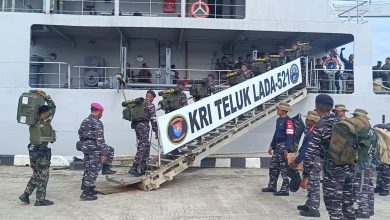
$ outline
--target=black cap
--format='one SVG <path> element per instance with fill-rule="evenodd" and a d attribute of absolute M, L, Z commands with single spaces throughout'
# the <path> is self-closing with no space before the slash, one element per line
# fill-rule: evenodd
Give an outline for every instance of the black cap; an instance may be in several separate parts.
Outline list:
<path fill-rule="evenodd" d="M 40 106 L 38 110 L 38 112 L 39 114 L 50 111 L 50 107 L 46 105 L 42 105 L 44 106 Z"/>
<path fill-rule="evenodd" d="M 212 77 L 214 80 L 215 78 L 213 74 L 208 74 L 208 77 Z"/>
<path fill-rule="evenodd" d="M 154 97 L 156 97 L 156 95 L 154 91 L 153 90 L 149 90 L 146 92 L 150 94 Z"/>
<path fill-rule="evenodd" d="M 333 106 L 334 102 L 333 103 L 333 98 L 331 96 L 324 94 L 321 94 L 317 95 L 315 102 L 316 104 L 320 104 L 320 103 L 324 104 L 328 104 Z"/>

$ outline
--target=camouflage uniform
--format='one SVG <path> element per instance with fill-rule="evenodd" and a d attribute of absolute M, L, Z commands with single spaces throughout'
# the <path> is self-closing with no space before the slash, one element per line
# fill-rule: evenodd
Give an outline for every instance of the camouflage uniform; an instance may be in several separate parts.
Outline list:
<path fill-rule="evenodd" d="M 152 129 L 153 133 L 158 131 L 157 123 L 155 119 L 156 115 L 156 112 L 154 104 L 148 101 L 147 101 L 145 105 L 144 111 L 145 113 L 145 119 L 146 120 L 133 123 L 133 126 L 135 130 L 137 139 L 137 152 L 134 160 L 140 164 L 144 161 L 146 163 L 149 158 L 150 150 L 149 134 L 150 130 L 149 121 L 152 125 Z"/>
<path fill-rule="evenodd" d="M 381 189 L 380 191 L 384 190 L 385 191 L 389 191 L 390 189 L 390 164 L 386 164 L 382 163 L 378 165 L 376 169 L 377 172 L 376 187 Z"/>
<path fill-rule="evenodd" d="M 241 70 L 241 75 L 245 82 L 245 80 L 248 80 L 254 77 L 254 75 L 252 71 L 248 71 L 246 74 L 242 71 Z"/>
<path fill-rule="evenodd" d="M 216 93 L 217 91 L 216 92 L 216 87 L 214 83 L 215 82 L 208 82 L 207 87 L 207 95 L 209 96 Z"/>
<path fill-rule="evenodd" d="M 83 182 L 83 186 L 90 187 L 94 187 L 97 177 L 102 165 L 101 158 L 102 155 L 109 155 L 112 148 L 105 143 L 104 134 L 104 127 L 102 122 L 97 118 L 90 114 L 82 123 L 78 131 L 79 138 L 82 143 L 81 151 L 83 152 L 84 156 L 84 167 Z M 108 156 L 109 159 L 112 156 Z M 108 160 L 112 160 L 112 158 Z"/>
<path fill-rule="evenodd" d="M 361 214 L 370 216 L 374 211 L 374 190 L 373 185 L 371 181 L 372 175 L 372 170 L 373 169 L 369 168 L 360 172 L 356 172 L 355 192 L 355 196 L 358 208 L 358 212 Z"/>
<path fill-rule="evenodd" d="M 390 87 L 390 63 L 385 63 L 382 67 L 381 69 L 384 70 L 388 70 L 386 71 L 381 72 L 381 77 L 383 81 L 383 85 L 387 87 Z"/>
<path fill-rule="evenodd" d="M 308 191 L 307 199 L 305 205 L 311 209 L 312 210 L 318 210 L 320 205 L 320 175 L 322 168 L 322 161 L 320 157 L 316 157 L 314 163 L 313 169 L 310 172 L 308 179 L 308 187 L 307 191 Z M 309 142 L 313 135 L 314 127 L 316 126 L 313 126 L 313 127 L 305 129 L 305 136 L 301 147 L 300 147 L 298 156 L 295 161 L 296 165 L 304 161 L 305 153 L 307 150 Z"/>
<path fill-rule="evenodd" d="M 114 148 L 108 145 L 104 145 L 106 146 L 102 147 L 102 155 L 106 156 L 107 157 L 106 161 L 103 162 L 103 164 L 107 164 L 107 165 L 111 166 L 114 158 Z"/>
<path fill-rule="evenodd" d="M 182 91 L 178 94 L 178 98 L 180 99 L 181 107 L 187 106 L 188 105 L 187 98 L 186 94 Z"/>
<path fill-rule="evenodd" d="M 328 150 L 331 136 L 332 126 L 340 120 L 332 113 L 322 117 L 315 127 L 313 134 L 313 138 L 309 141 L 309 145 L 305 155 L 303 177 L 309 177 L 311 172 L 315 165 L 315 157 L 321 157 L 324 161 L 324 173 L 323 188 L 325 205 L 331 219 L 354 219 L 355 214 L 353 206 L 354 200 L 354 191 L 353 193 L 355 173 L 352 165 L 347 165 L 337 166 L 331 159 L 326 157 L 327 151 Z"/>
<path fill-rule="evenodd" d="M 268 188 L 275 192 L 277 188 L 277 181 L 279 177 L 279 173 L 282 177 L 283 181 L 280 192 L 289 192 L 289 179 L 287 175 L 287 172 L 289 168 L 287 161 L 284 156 L 284 152 L 292 152 L 292 146 L 294 131 L 293 122 L 288 116 L 283 118 L 278 117 L 276 124 L 276 128 L 271 145 L 273 150 L 273 154 L 271 158 L 269 170 L 269 175 L 270 179 L 269 181 Z"/>
<path fill-rule="evenodd" d="M 33 171 L 33 173 L 25 189 L 24 193 L 31 195 L 36 188 L 36 200 L 41 201 L 45 200 L 46 196 L 46 189 L 49 178 L 50 163 L 51 157 L 51 149 L 47 147 L 49 142 L 53 143 L 55 140 L 55 133 L 51 125 L 51 121 L 54 116 L 56 108 L 55 103 L 50 99 L 44 97 L 45 100 L 50 109 L 50 113 L 49 118 L 45 121 L 38 121 L 37 124 L 29 126 L 30 138 L 30 144 L 28 145 L 30 162 L 30 166 Z"/>

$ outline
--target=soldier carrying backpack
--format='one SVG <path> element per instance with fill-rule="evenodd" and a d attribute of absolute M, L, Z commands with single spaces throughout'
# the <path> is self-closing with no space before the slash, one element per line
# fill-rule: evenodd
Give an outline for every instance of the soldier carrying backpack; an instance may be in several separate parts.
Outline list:
<path fill-rule="evenodd" d="M 128 113 L 130 115 L 125 117 L 125 112 L 124 114 L 124 118 L 132 122 L 132 128 L 135 129 L 137 140 L 137 152 L 132 166 L 128 173 L 134 176 L 140 176 L 145 175 L 147 167 L 147 163 L 149 158 L 150 152 L 150 144 L 149 137 L 150 127 L 149 122 L 152 126 L 152 131 L 155 132 L 155 138 L 158 139 L 158 130 L 156 118 L 156 111 L 154 106 L 153 101 L 156 95 L 151 89 L 146 92 L 146 99 L 140 98 L 130 101 L 128 106 L 125 108 L 129 108 Z M 123 105 L 126 103 L 122 103 L 122 107 Z M 140 171 L 138 168 L 140 165 Z"/>
<path fill-rule="evenodd" d="M 35 206 L 49 206 L 55 203 L 46 199 L 46 189 L 49 178 L 49 174 L 51 157 L 51 150 L 48 146 L 49 143 L 54 143 L 56 140 L 55 132 L 52 127 L 51 122 L 54 116 L 56 108 L 53 100 L 45 92 L 38 90 L 32 90 L 28 93 L 23 93 L 19 100 L 17 119 L 19 123 L 25 124 L 29 125 L 30 141 L 28 146 L 30 161 L 30 165 L 33 171 L 33 175 L 28 183 L 24 192 L 19 198 L 23 203 L 28 204 L 30 203 L 29 197 L 36 188 L 36 199 Z"/>

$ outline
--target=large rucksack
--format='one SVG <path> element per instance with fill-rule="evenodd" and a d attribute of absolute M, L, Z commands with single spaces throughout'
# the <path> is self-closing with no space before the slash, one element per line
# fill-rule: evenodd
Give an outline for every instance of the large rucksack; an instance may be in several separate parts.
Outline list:
<path fill-rule="evenodd" d="M 376 151 L 376 153 L 379 158 L 381 163 L 388 164 L 390 164 L 390 132 L 388 129 L 376 127 L 375 130 L 377 134 L 378 138 L 378 143 Z"/>
<path fill-rule="evenodd" d="M 43 97 L 37 95 L 36 93 L 28 92 L 29 93 L 24 93 L 20 96 L 18 104 L 17 115 L 17 122 L 20 123 L 29 125 L 33 125 L 37 123 L 38 121 L 39 108 L 45 104 Z"/>
<path fill-rule="evenodd" d="M 146 102 L 143 100 L 142 102 L 138 103 L 133 103 L 126 106 L 122 113 L 123 115 L 123 119 L 130 121 L 133 123 L 147 120 L 145 114 L 145 106 Z"/>
<path fill-rule="evenodd" d="M 267 70 L 267 64 L 265 60 L 263 59 L 261 60 L 256 60 L 252 65 L 252 67 L 251 67 L 254 74 L 256 76 L 260 75 L 266 72 Z"/>
<path fill-rule="evenodd" d="M 310 52 L 311 48 L 311 47 L 309 43 L 299 43 L 298 46 L 298 52 L 300 56 L 308 56 Z"/>
<path fill-rule="evenodd" d="M 162 99 L 159 103 L 159 104 L 164 111 L 167 112 L 171 112 L 180 108 L 181 107 L 181 103 L 179 97 L 179 93 L 177 92 L 172 92 L 174 93 L 166 94 L 162 94 L 163 101 Z"/>
<path fill-rule="evenodd" d="M 294 127 L 294 135 L 292 148 L 293 152 L 297 152 L 298 150 L 299 143 L 301 139 L 302 135 L 304 132 L 305 128 L 305 124 L 302 119 L 302 115 L 301 114 L 297 114 L 297 115 L 290 119 L 293 121 Z"/>
<path fill-rule="evenodd" d="M 199 83 L 197 83 L 192 85 L 189 91 L 190 91 L 190 95 L 191 95 L 196 98 L 203 98 L 208 96 L 207 89 L 207 84 L 201 83 L 203 84 Z"/>
<path fill-rule="evenodd" d="M 371 127 L 367 119 L 358 117 L 354 118 L 349 118 L 337 123 L 333 125 L 330 144 L 328 150 L 328 155 L 333 162 L 338 165 L 356 164 L 359 169 L 364 169 L 370 166 L 372 159 L 376 146 L 376 133 Z"/>

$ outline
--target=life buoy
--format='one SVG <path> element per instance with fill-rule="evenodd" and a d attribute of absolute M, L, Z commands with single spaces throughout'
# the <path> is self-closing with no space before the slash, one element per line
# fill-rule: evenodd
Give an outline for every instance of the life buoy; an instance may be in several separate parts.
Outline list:
<path fill-rule="evenodd" d="M 338 60 L 337 59 L 337 58 L 332 57 L 328 57 L 324 62 L 323 66 L 324 72 L 328 74 L 330 73 L 334 73 L 336 71 L 334 70 L 338 70 L 340 69 L 340 65 Z"/>
<path fill-rule="evenodd" d="M 167 13 L 175 13 L 176 9 L 176 0 L 164 0 L 164 12 Z"/>
<path fill-rule="evenodd" d="M 192 17 L 197 18 L 207 18 L 209 16 L 210 10 L 209 5 L 205 3 L 200 0 L 199 1 L 194 3 L 191 7 L 191 11 Z M 200 11 L 203 12 L 203 15 L 200 15 L 196 14 Z"/>

